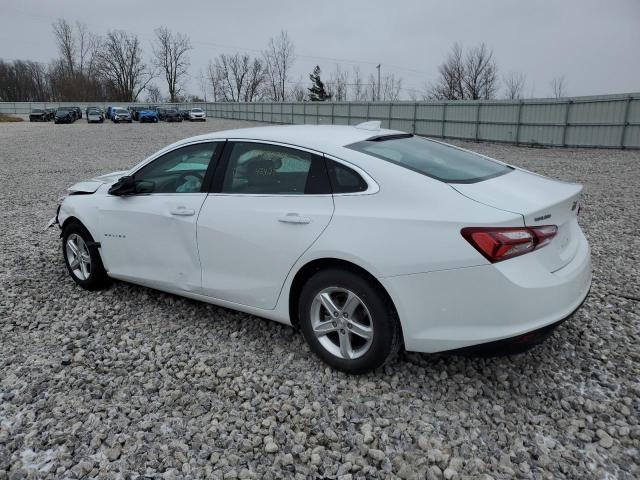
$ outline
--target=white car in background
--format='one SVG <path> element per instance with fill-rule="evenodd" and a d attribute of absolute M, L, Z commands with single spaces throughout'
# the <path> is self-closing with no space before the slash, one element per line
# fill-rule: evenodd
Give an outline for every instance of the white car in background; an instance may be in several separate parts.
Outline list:
<path fill-rule="evenodd" d="M 335 368 L 358 374 L 378 367 L 402 347 L 416 352 L 441 352 L 477 346 L 521 350 L 538 342 L 582 304 L 591 286 L 590 249 L 577 221 L 580 185 L 553 180 L 463 149 L 396 131 L 380 129 L 378 121 L 355 126 L 278 126 L 215 132 L 173 143 L 127 171 L 117 172 L 73 185 L 52 222 L 61 225 L 64 260 L 74 281 L 88 290 L 103 287 L 111 277 L 298 326 L 314 352 Z"/>
<path fill-rule="evenodd" d="M 205 111 L 200 108 L 193 108 L 189 110 L 188 115 L 188 119 L 191 121 L 206 121 L 206 115 Z"/>

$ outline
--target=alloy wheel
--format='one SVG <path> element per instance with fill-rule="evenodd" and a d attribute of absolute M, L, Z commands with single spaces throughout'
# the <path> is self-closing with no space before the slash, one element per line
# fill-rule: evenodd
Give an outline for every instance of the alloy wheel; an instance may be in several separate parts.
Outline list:
<path fill-rule="evenodd" d="M 74 275 L 81 280 L 87 280 L 91 274 L 91 256 L 87 245 L 83 238 L 79 234 L 73 233 L 67 238 L 66 247 L 67 260 Z"/>
<path fill-rule="evenodd" d="M 330 287 L 322 290 L 315 296 L 311 306 L 311 324 L 313 332 L 320 344 L 330 353 L 340 358 L 348 360 L 356 359 L 365 355 L 371 346 L 374 334 L 372 319 L 368 309 L 364 302 L 353 292 L 347 289 L 339 287 Z"/>

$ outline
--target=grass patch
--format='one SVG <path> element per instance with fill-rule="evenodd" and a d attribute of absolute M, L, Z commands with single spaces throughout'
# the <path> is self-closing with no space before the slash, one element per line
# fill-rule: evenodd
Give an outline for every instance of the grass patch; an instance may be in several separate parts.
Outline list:
<path fill-rule="evenodd" d="M 20 122 L 24 121 L 23 118 L 8 115 L 4 114 L 0 114 L 0 123 L 5 123 Z"/>

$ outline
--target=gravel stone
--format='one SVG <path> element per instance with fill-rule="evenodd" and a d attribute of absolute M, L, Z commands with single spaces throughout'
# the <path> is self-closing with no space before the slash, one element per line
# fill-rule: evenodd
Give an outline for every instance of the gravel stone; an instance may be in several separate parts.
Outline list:
<path fill-rule="evenodd" d="M 495 479 L 612 478 L 627 480 L 640 478 L 640 355 L 636 341 L 640 336 L 640 152 L 590 149 L 542 149 L 464 142 L 456 144 L 551 177 L 585 184 L 579 220 L 591 245 L 594 276 L 591 294 L 581 309 L 545 342 L 524 355 L 484 358 L 406 353 L 379 371 L 357 378 L 333 371 L 311 354 L 301 335 L 291 328 L 259 318 L 121 282 L 101 292 L 84 292 L 72 282 L 65 269 L 57 230 L 42 231 L 69 184 L 100 174 L 127 168 L 175 140 L 214 130 L 258 125 L 254 123 L 208 119 L 207 123 L 104 125 L 33 123 L 0 124 L 0 411 L 0 480 L 34 478 L 162 479 L 233 478 L 279 479 L 334 478 L 370 479 L 395 478 Z"/>

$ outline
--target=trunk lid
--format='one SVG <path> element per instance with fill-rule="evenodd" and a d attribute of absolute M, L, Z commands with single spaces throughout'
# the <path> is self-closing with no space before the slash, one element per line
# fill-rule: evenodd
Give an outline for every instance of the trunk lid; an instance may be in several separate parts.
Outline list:
<path fill-rule="evenodd" d="M 516 168 L 510 173 L 481 182 L 466 184 L 450 184 L 452 188 L 471 199 L 492 207 L 522 215 L 525 226 L 557 225 L 558 229 L 557 234 L 550 244 L 530 254 L 536 255 L 549 271 L 556 271 L 570 262 L 577 252 L 579 230 L 577 219 L 579 197 L 582 190 L 582 185 L 555 180 Z"/>

